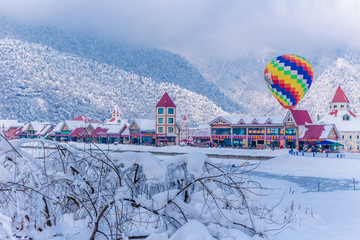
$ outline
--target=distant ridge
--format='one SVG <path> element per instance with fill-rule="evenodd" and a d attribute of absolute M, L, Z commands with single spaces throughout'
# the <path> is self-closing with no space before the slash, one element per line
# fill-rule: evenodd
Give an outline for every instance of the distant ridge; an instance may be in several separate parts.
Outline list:
<path fill-rule="evenodd" d="M 171 83 L 157 83 L 149 78 L 142 77 L 133 73 L 129 73 L 113 66 L 72 55 L 60 52 L 50 47 L 39 44 L 6 38 L 0 40 L 0 84 L 5 87 L 0 88 L 0 115 L 5 118 L 17 119 L 22 121 L 41 120 L 57 121 L 67 119 L 72 119 L 77 116 L 82 115 L 101 120 L 109 118 L 114 106 L 119 106 L 125 117 L 130 119 L 135 117 L 148 118 L 154 118 L 156 105 L 163 93 L 167 91 L 176 104 L 179 116 L 186 114 L 192 122 L 204 123 L 220 114 L 226 113 L 207 98 Z"/>
<path fill-rule="evenodd" d="M 215 84 L 207 82 L 197 69 L 192 65 L 182 56 L 163 50 L 138 46 L 134 46 L 126 43 L 104 40 L 95 37 L 89 34 L 64 32 L 54 27 L 36 27 L 23 26 L 15 23 L 4 18 L 0 18 L 0 38 L 11 38 L 29 42 L 38 43 L 44 46 L 48 46 L 56 50 L 83 58 L 110 65 L 131 73 L 144 77 L 148 77 L 157 83 L 165 82 L 174 84 L 207 97 L 219 106 L 228 111 L 241 111 L 239 105 L 220 92 Z"/>

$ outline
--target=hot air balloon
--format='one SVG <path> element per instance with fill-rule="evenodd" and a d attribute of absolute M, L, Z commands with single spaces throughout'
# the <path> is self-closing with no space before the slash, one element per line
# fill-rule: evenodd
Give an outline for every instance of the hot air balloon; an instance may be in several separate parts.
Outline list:
<path fill-rule="evenodd" d="M 293 55 L 283 55 L 274 59 L 268 63 L 265 69 L 264 74 L 266 84 L 269 89 L 273 95 L 283 107 L 283 108 L 292 110 L 298 104 L 310 87 L 312 83 L 313 79 L 313 69 L 309 62 L 304 58 L 299 56 Z"/>

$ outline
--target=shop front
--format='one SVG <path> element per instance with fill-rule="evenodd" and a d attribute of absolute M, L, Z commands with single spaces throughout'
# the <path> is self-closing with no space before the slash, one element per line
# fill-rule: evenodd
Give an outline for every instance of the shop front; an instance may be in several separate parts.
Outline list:
<path fill-rule="evenodd" d="M 142 133 L 142 143 L 145 145 L 154 145 L 155 143 L 155 132 L 151 132 L 153 133 Z"/>

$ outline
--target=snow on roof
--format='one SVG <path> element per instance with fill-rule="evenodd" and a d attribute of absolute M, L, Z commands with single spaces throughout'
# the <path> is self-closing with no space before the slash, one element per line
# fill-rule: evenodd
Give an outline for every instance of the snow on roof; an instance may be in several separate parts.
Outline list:
<path fill-rule="evenodd" d="M 334 126 L 333 124 L 312 124 L 308 125 L 305 125 L 305 127 L 301 133 L 299 134 L 300 139 L 327 139 L 329 136 Z"/>
<path fill-rule="evenodd" d="M 132 125 L 134 121 L 137 125 L 138 125 L 141 131 L 155 131 L 156 125 L 156 124 L 155 120 L 151 119 L 134 119 L 131 124 Z"/>
<path fill-rule="evenodd" d="M 52 131 L 55 132 L 60 132 L 62 127 L 65 122 L 63 121 L 61 122 L 59 122 Z"/>
<path fill-rule="evenodd" d="M 340 110 L 334 110 L 323 116 L 317 123 L 331 124 L 335 124 L 336 127 L 339 132 L 348 132 L 355 131 L 360 132 L 360 119 L 353 113 L 347 110 L 343 110 L 339 111 Z M 348 116 L 346 117 L 344 118 L 344 116 Z M 345 119 L 349 119 L 347 120 L 343 120 Z"/>
<path fill-rule="evenodd" d="M 263 124 L 280 124 L 283 122 L 284 118 L 283 116 L 254 116 L 256 117 L 250 116 L 219 116 L 222 118 L 227 121 L 231 124 L 237 125 L 238 124 Z"/>
<path fill-rule="evenodd" d="M 157 104 L 156 107 L 172 107 L 176 108 L 176 106 L 166 91 L 160 100 Z"/>
<path fill-rule="evenodd" d="M 100 121 L 93 119 L 92 119 L 86 116 L 79 116 L 75 118 L 70 121 L 82 121 L 87 122 L 91 122 L 95 123 Z"/>
<path fill-rule="evenodd" d="M 197 125 L 196 129 L 207 129 L 205 128 L 210 129 L 210 125 L 208 124 L 202 124 L 198 126 Z"/>
<path fill-rule="evenodd" d="M 54 128 L 53 124 L 44 124 L 41 130 L 35 133 L 40 136 L 44 136 L 48 133 L 52 131 Z"/>
<path fill-rule="evenodd" d="M 18 120 L 12 120 L 0 119 L 0 126 L 1 130 L 8 131 L 10 127 L 11 128 L 18 128 L 22 126 L 24 126 L 24 124 L 23 123 L 19 123 Z"/>
<path fill-rule="evenodd" d="M 108 124 L 119 124 L 124 120 L 120 118 L 112 118 L 108 120 L 106 120 L 107 125 Z"/>
<path fill-rule="evenodd" d="M 77 128 L 69 134 L 71 135 L 69 136 L 74 137 L 81 137 L 85 131 L 85 128 L 83 127 L 79 128 Z"/>
<path fill-rule="evenodd" d="M 127 126 L 125 130 L 121 133 L 121 136 L 129 136 L 130 132 L 130 126 Z"/>
<path fill-rule="evenodd" d="M 44 130 L 44 127 L 45 129 L 48 125 L 52 125 L 48 122 L 44 122 L 32 121 L 34 122 L 30 122 L 30 123 L 28 126 L 28 127 L 31 125 L 35 131 L 35 133 L 38 133 Z"/>
<path fill-rule="evenodd" d="M 17 136 L 21 135 L 23 128 L 24 127 L 19 127 L 14 133 L 15 136 Z"/>
<path fill-rule="evenodd" d="M 338 87 L 335 94 L 333 99 L 332 102 L 332 103 L 337 102 L 349 103 L 349 101 L 347 97 L 339 85 Z"/>
<path fill-rule="evenodd" d="M 296 125 L 302 125 L 309 124 L 313 123 L 311 118 L 307 110 L 290 110 L 290 112 L 294 120 Z"/>
<path fill-rule="evenodd" d="M 92 133 L 91 137 L 97 137 L 101 134 L 103 134 L 107 133 L 108 129 L 107 128 L 103 128 L 102 125 L 99 125 L 97 128 L 96 127 Z"/>
<path fill-rule="evenodd" d="M 207 137 L 210 138 L 210 128 L 204 128 L 200 129 L 197 129 L 193 135 L 193 138 L 203 138 Z"/>
<path fill-rule="evenodd" d="M 106 133 L 109 134 L 119 134 L 124 130 L 125 126 L 129 126 L 129 124 L 128 122 L 123 120 L 120 124 L 105 124 L 101 125 L 101 128 L 106 129 L 107 129 Z"/>

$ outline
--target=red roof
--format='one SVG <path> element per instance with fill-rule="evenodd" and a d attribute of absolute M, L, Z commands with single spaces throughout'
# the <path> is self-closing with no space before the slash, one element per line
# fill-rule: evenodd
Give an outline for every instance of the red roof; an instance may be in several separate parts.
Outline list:
<path fill-rule="evenodd" d="M 322 132 L 325 130 L 324 125 L 309 125 L 305 126 L 307 129 L 303 137 L 305 139 L 320 139 Z"/>
<path fill-rule="evenodd" d="M 333 111 L 332 111 L 328 114 L 331 115 L 335 115 L 333 116 L 337 117 L 338 111 L 339 110 L 335 110 Z"/>
<path fill-rule="evenodd" d="M 113 110 L 113 114 L 119 114 L 119 109 L 117 108 Z"/>
<path fill-rule="evenodd" d="M 333 102 L 342 102 L 349 103 L 349 101 L 347 97 L 339 85 L 336 91 L 335 95 L 332 101 Z"/>
<path fill-rule="evenodd" d="M 13 139 L 16 135 L 16 131 L 17 133 L 18 128 L 14 128 L 12 127 L 7 131 L 6 135 L 7 139 Z"/>
<path fill-rule="evenodd" d="M 82 128 L 77 128 L 69 134 L 71 135 L 69 136 L 74 137 L 81 137 L 85 130 L 85 128 L 81 127 Z"/>
<path fill-rule="evenodd" d="M 23 127 L 19 127 L 15 132 L 14 135 L 16 136 L 20 136 L 22 133 Z"/>
<path fill-rule="evenodd" d="M 171 98 L 169 96 L 167 92 L 166 91 L 160 100 L 157 104 L 156 107 L 172 107 L 176 108 L 176 106 L 173 102 Z"/>
<path fill-rule="evenodd" d="M 313 123 L 309 114 L 307 110 L 290 110 L 291 113 L 296 124 L 297 125 L 305 125 L 306 123 L 310 124 Z"/>
<path fill-rule="evenodd" d="M 95 138 L 93 137 L 97 137 L 100 135 L 98 134 L 105 133 L 109 130 L 109 129 L 98 127 L 92 132 L 92 137 Z"/>
<path fill-rule="evenodd" d="M 348 111 L 353 117 L 357 117 L 357 114 L 356 116 L 353 112 L 349 111 Z"/>
<path fill-rule="evenodd" d="M 94 119 L 88 118 L 90 117 L 83 116 L 79 116 L 75 118 L 70 121 L 77 121 L 92 122 L 100 122 Z"/>
<path fill-rule="evenodd" d="M 184 115 L 183 120 L 183 121 L 187 121 L 186 115 Z"/>

